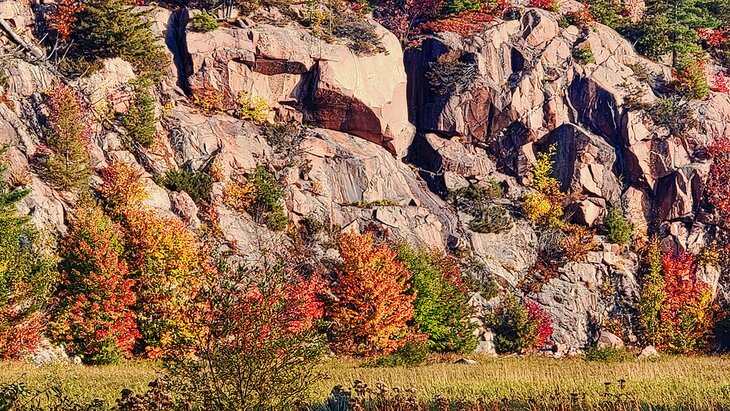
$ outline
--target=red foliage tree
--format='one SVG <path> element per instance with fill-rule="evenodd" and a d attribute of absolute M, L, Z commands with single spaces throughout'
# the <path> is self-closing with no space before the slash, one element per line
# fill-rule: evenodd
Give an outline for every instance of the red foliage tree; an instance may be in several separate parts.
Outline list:
<path fill-rule="evenodd" d="M 73 25 L 77 22 L 76 14 L 84 10 L 85 6 L 80 0 L 58 0 L 56 3 L 56 7 L 49 12 L 46 17 L 49 27 L 56 31 L 59 42 L 66 42 L 73 32 Z"/>
<path fill-rule="evenodd" d="M 702 347 L 706 343 L 713 324 L 714 310 L 712 295 L 710 287 L 696 276 L 697 264 L 694 256 L 690 252 L 677 255 L 664 255 L 662 259 L 663 274 L 665 283 L 664 292 L 664 300 L 660 313 L 660 319 L 663 325 L 665 349 L 673 352 L 684 353 L 694 351 Z"/>
<path fill-rule="evenodd" d="M 421 24 L 419 27 L 419 33 L 428 33 L 453 32 L 465 37 L 469 37 L 482 30 L 485 23 L 494 21 L 494 15 L 481 11 L 466 11 L 454 16 L 443 19 L 436 20 Z"/>
<path fill-rule="evenodd" d="M 711 89 L 716 92 L 720 92 L 725 93 L 730 92 L 730 77 L 721 72 L 715 75 Z"/>
<path fill-rule="evenodd" d="M 553 326 L 551 317 L 542 307 L 532 300 L 526 299 L 524 303 L 528 311 L 528 317 L 529 321 L 536 324 L 535 339 L 534 348 L 542 348 L 548 340 L 553 335 Z"/>
<path fill-rule="evenodd" d="M 375 10 L 375 15 L 379 22 L 395 34 L 402 40 L 408 39 L 416 28 L 423 22 L 436 18 L 444 7 L 447 1 L 443 0 L 384 0 L 377 3 Z"/>
<path fill-rule="evenodd" d="M 123 258 L 123 245 L 121 228 L 104 215 L 99 207 L 79 211 L 61 244 L 62 269 L 63 281 L 58 296 L 56 319 L 50 328 L 58 340 L 66 342 L 68 350 L 92 363 L 108 363 L 116 361 L 120 356 L 129 357 L 139 335 L 132 308 L 136 301 L 133 291 L 134 281 L 129 276 L 127 265 Z"/>
<path fill-rule="evenodd" d="M 529 3 L 529 7 L 539 8 L 552 11 L 556 11 L 557 7 L 555 0 L 530 0 Z"/>
<path fill-rule="evenodd" d="M 413 319 L 414 313 L 413 301 L 415 296 L 408 295 L 410 274 L 404 266 L 396 260 L 397 253 L 386 244 L 374 245 L 372 234 L 368 233 L 363 235 L 349 233 L 341 236 L 338 244 L 343 263 L 337 279 L 333 286 L 333 294 L 338 298 L 330 307 L 329 315 L 334 323 L 333 328 L 333 347 L 339 352 L 364 356 L 371 356 L 391 353 L 401 347 L 405 342 L 403 338 L 410 331 L 407 323 Z"/>
<path fill-rule="evenodd" d="M 712 158 L 712 162 L 705 190 L 705 194 L 707 199 L 714 208 L 718 224 L 726 228 L 730 227 L 730 185 L 726 183 L 730 180 L 730 139 L 724 136 L 708 148 L 708 152 Z"/>

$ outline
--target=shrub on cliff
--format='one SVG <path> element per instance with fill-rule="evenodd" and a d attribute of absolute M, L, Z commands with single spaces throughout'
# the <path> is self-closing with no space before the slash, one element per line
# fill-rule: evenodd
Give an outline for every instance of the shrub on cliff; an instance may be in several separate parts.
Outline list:
<path fill-rule="evenodd" d="M 107 167 L 98 172 L 102 178 L 103 183 L 96 188 L 103 201 L 105 211 L 113 218 L 118 220 L 123 219 L 126 212 L 133 209 L 141 207 L 142 201 L 147 198 L 146 185 L 141 179 L 141 171 L 136 168 L 132 165 L 121 161 L 114 161 Z"/>
<path fill-rule="evenodd" d="M 457 94 L 461 94 L 469 91 L 475 87 L 478 76 L 476 64 L 472 62 L 465 62 L 458 58 L 451 56 L 442 56 L 435 62 L 430 63 L 426 76 L 433 91 L 443 96 Z"/>
<path fill-rule="evenodd" d="M 563 223 L 561 219 L 564 212 L 563 207 L 563 203 L 565 196 L 560 190 L 560 185 L 557 179 L 552 176 L 554 162 L 553 157 L 556 151 L 556 147 L 554 145 L 549 148 L 547 152 L 541 152 L 537 154 L 537 161 L 534 165 L 532 171 L 532 186 L 535 190 L 525 195 L 522 205 L 522 209 L 526 216 L 531 222 L 552 227 L 560 227 Z"/>
<path fill-rule="evenodd" d="M 468 224 L 469 229 L 475 232 L 482 233 L 501 233 L 511 230 L 514 226 L 514 221 L 508 210 L 505 207 L 497 205 L 490 205 L 478 212 L 474 219 L 470 220 Z"/>
<path fill-rule="evenodd" d="M 473 184 L 453 191 L 449 193 L 447 199 L 459 210 L 467 213 L 473 215 L 477 214 L 486 204 L 491 203 L 493 200 L 504 197 L 504 190 L 497 180 L 486 181 L 486 184 Z"/>
<path fill-rule="evenodd" d="M 332 289 L 337 301 L 329 305 L 327 314 L 332 323 L 332 347 L 336 352 L 368 357 L 390 354 L 405 345 L 407 335 L 412 332 L 408 324 L 414 317 L 413 303 L 415 296 L 409 293 L 411 276 L 405 266 L 397 260 L 397 253 L 385 243 L 375 245 L 372 233 L 363 234 L 345 233 L 339 239 L 338 246 L 342 260 L 342 265 L 338 270 Z"/>
<path fill-rule="evenodd" d="M 122 117 L 122 125 L 127 129 L 130 139 L 144 147 L 152 147 L 156 131 L 155 105 L 155 101 L 154 97 L 150 91 L 152 85 L 150 81 L 144 78 L 140 78 L 131 82 L 134 88 L 134 96 L 127 111 Z"/>
<path fill-rule="evenodd" d="M 66 349 L 74 355 L 80 355 L 86 363 L 97 364 L 116 363 L 121 357 L 130 357 L 136 341 L 140 336 L 132 309 L 136 299 L 133 289 L 134 281 L 130 279 L 128 267 L 124 258 L 124 245 L 121 227 L 109 219 L 98 206 L 84 206 L 78 209 L 61 244 L 60 256 L 62 260 L 59 266 L 64 278 L 57 294 L 53 320 L 50 329 L 55 339 L 65 345 Z"/>
<path fill-rule="evenodd" d="M 281 185 L 274 175 L 267 171 L 263 165 L 259 165 L 248 178 L 253 190 L 253 200 L 246 208 L 249 213 L 259 222 L 267 224 L 272 230 L 281 230 L 285 229 L 288 223 L 288 218 L 286 214 L 286 210 L 282 203 L 284 195 Z"/>
<path fill-rule="evenodd" d="M 622 2 L 615 0 L 587 0 L 588 10 L 595 20 L 600 23 L 610 27 L 615 30 L 620 31 L 627 23 L 627 18 L 624 16 L 625 12 Z"/>
<path fill-rule="evenodd" d="M 646 112 L 656 126 L 667 128 L 671 135 L 679 137 L 684 137 L 693 129 L 699 125 L 693 109 L 688 102 L 677 97 L 668 97 L 656 100 L 653 105 L 648 108 Z"/>
<path fill-rule="evenodd" d="M 617 207 L 611 207 L 603 221 L 608 231 L 607 240 L 612 243 L 624 246 L 630 242 L 633 231 L 633 227 L 629 221 L 626 218 L 621 208 Z"/>
<path fill-rule="evenodd" d="M 468 302 L 469 296 L 467 287 L 455 258 L 433 251 L 417 249 L 405 244 L 398 245 L 398 260 L 402 262 L 411 274 L 411 287 L 415 298 L 413 305 L 415 310 L 414 319 L 423 333 L 427 335 L 430 349 L 440 352 L 469 352 L 475 349 L 477 342 L 474 332 L 475 326 L 469 321 L 475 312 Z"/>
<path fill-rule="evenodd" d="M 190 171 L 185 168 L 180 170 L 168 171 L 165 176 L 161 181 L 166 188 L 172 191 L 185 192 L 195 201 L 207 201 L 211 194 L 213 183 L 213 179 L 208 173 L 201 171 Z"/>
<path fill-rule="evenodd" d="M 41 236 L 27 218 L 18 214 L 16 205 L 28 194 L 27 190 L 20 189 L 12 190 L 3 178 L 8 166 L 0 162 L 0 358 L 10 358 L 19 359 L 35 350 L 41 339 L 44 319 L 40 310 L 45 304 L 57 281 L 54 262 L 43 249 Z M 0 156 L 4 155 L 7 149 L 3 146 L 0 150 Z"/>
<path fill-rule="evenodd" d="M 249 94 L 250 93 L 241 93 L 237 102 L 236 116 L 245 121 L 251 121 L 257 124 L 262 124 L 266 122 L 272 109 L 262 97 Z"/>
<path fill-rule="evenodd" d="M 710 88 L 707 79 L 704 62 L 695 58 L 685 58 L 678 62 L 674 71 L 674 75 L 675 89 L 677 93 L 690 99 L 704 99 L 709 96 Z"/>
<path fill-rule="evenodd" d="M 574 47 L 572 51 L 572 55 L 575 60 L 581 64 L 592 64 L 596 63 L 596 61 L 591 46 L 587 43 L 582 44 L 582 45 Z"/>
<path fill-rule="evenodd" d="M 385 52 L 386 50 L 382 41 L 382 35 L 378 33 L 376 26 L 359 15 L 352 13 L 346 13 L 337 17 L 333 29 L 333 34 L 338 37 L 346 40 L 349 48 L 356 54 L 361 55 L 371 55 Z"/>
<path fill-rule="evenodd" d="M 308 2 L 301 23 L 311 28 L 314 35 L 328 42 L 333 42 L 338 38 L 344 40 L 350 50 L 359 55 L 372 55 L 386 51 L 382 39 L 382 35 L 378 33 L 377 27 L 367 19 L 364 15 L 362 6 L 357 3 L 346 2 L 341 0 L 332 0 L 324 7 L 318 2 L 312 1 Z"/>
<path fill-rule="evenodd" d="M 449 13 L 459 14 L 465 11 L 476 11 L 480 10 L 484 7 L 484 3 L 480 0 L 449 0 L 445 7 L 445 11 Z"/>
<path fill-rule="evenodd" d="M 201 32 L 208 32 L 218 29 L 219 25 L 214 16 L 210 15 L 207 11 L 203 10 L 203 11 L 199 13 L 194 15 L 190 21 L 191 27 L 194 31 Z"/>

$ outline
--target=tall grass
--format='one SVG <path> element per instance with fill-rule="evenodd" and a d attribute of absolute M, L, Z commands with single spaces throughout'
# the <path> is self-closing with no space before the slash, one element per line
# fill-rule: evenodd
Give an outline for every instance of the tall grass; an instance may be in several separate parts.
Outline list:
<path fill-rule="evenodd" d="M 338 384 L 348 388 L 358 379 L 374 387 L 379 382 L 391 387 L 414 388 L 417 399 L 425 403 L 437 396 L 448 398 L 504 404 L 509 409 L 551 410 L 558 409 L 615 410 L 730 410 L 730 357 L 666 357 L 652 361 L 631 360 L 619 363 L 588 362 L 582 359 L 555 360 L 544 358 L 478 358 L 479 365 L 459 365 L 448 362 L 416 367 L 376 368 L 364 367 L 356 361 L 333 359 L 322 366 L 329 377 L 312 387 L 312 402 L 314 410 L 321 410 L 332 388 Z M 60 384 L 69 397 L 87 401 L 98 398 L 113 404 L 123 388 L 129 388 L 137 392 L 145 391 L 148 382 L 161 375 L 160 366 L 154 363 L 143 362 L 99 367 L 70 366 L 41 368 L 19 363 L 0 363 L 0 383 L 24 381 L 30 388 L 41 389 Z M 578 408 L 561 408 L 572 403 Z M 618 397 L 621 401 L 622 407 L 616 407 Z"/>

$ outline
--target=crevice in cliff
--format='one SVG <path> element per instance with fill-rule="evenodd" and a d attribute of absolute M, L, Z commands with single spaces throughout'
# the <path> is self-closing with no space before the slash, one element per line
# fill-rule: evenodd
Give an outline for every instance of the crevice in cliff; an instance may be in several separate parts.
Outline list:
<path fill-rule="evenodd" d="M 189 21 L 189 10 L 186 8 L 180 8 L 172 13 L 168 21 L 167 29 L 165 35 L 165 43 L 169 50 L 172 54 L 177 73 L 177 86 L 181 88 L 186 94 L 190 95 L 191 91 L 187 79 L 192 73 L 192 57 L 188 51 L 186 31 L 186 27 Z"/>

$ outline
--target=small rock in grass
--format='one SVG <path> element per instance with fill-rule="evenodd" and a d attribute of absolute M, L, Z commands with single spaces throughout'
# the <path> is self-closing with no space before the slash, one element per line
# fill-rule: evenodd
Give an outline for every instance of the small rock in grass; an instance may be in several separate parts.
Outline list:
<path fill-rule="evenodd" d="M 477 365 L 478 363 L 477 361 L 470 359 L 464 358 L 458 359 L 460 360 L 455 361 L 455 364 L 468 365 Z"/>
<path fill-rule="evenodd" d="M 624 347 L 624 344 L 620 337 L 619 337 L 614 334 L 604 330 L 601 331 L 596 345 L 600 348 L 607 347 L 611 347 L 619 349 Z"/>
<path fill-rule="evenodd" d="M 658 352 L 654 346 L 650 345 L 643 349 L 639 355 L 639 359 L 656 358 L 660 356 Z"/>

